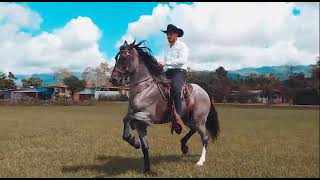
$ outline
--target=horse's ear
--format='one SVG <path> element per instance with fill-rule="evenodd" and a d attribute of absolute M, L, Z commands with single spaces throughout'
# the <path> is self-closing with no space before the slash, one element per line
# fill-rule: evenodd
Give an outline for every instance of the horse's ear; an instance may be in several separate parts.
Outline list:
<path fill-rule="evenodd" d="M 131 42 L 130 46 L 129 44 L 129 49 L 132 49 L 135 45 L 135 39 L 132 44 Z"/>
<path fill-rule="evenodd" d="M 125 43 L 124 41 L 123 45 L 121 45 L 119 49 L 122 50 L 124 50 L 128 45 L 127 41 L 125 39 Z"/>

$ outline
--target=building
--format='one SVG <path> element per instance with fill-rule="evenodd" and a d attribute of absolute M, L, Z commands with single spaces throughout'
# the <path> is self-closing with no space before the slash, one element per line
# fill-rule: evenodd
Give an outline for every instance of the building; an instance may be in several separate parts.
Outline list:
<path fill-rule="evenodd" d="M 123 96 L 127 98 L 129 97 L 129 88 L 123 88 L 110 86 L 108 87 L 102 87 L 96 88 L 95 95 L 96 96 L 94 96 L 96 100 L 99 100 L 111 97 L 118 97 Z"/>
<path fill-rule="evenodd" d="M 11 93 L 10 99 L 13 100 L 17 100 L 25 98 L 30 98 L 44 100 L 51 99 L 54 90 L 53 88 L 43 87 L 36 87 L 30 86 L 30 88 L 21 88 L 16 90 L 12 90 Z"/>
<path fill-rule="evenodd" d="M 52 97 L 54 92 L 54 88 L 50 87 L 49 87 L 40 86 L 35 88 L 38 92 L 40 96 L 41 99 L 46 99 L 44 100 L 48 99 L 52 99 Z"/>
<path fill-rule="evenodd" d="M 68 90 L 66 85 L 53 84 L 49 85 L 41 86 L 44 87 L 51 89 L 52 89 L 52 99 L 58 100 L 59 99 L 67 99 L 71 97 L 71 92 Z"/>
<path fill-rule="evenodd" d="M 11 91 L 11 100 L 13 100 L 13 101 L 22 99 L 27 98 L 39 99 L 39 94 L 40 94 L 36 89 L 32 88 L 23 88 L 25 89 Z"/>
<path fill-rule="evenodd" d="M 262 96 L 262 90 L 250 90 L 248 91 L 249 93 L 249 97 L 250 95 L 249 101 L 251 101 L 253 103 L 263 103 L 264 99 Z"/>
<path fill-rule="evenodd" d="M 273 90 L 272 97 L 272 104 L 280 104 L 284 102 L 284 99 L 282 95 L 281 91 L 277 90 Z"/>
<path fill-rule="evenodd" d="M 6 100 L 11 98 L 11 91 L 13 91 L 13 89 L 8 89 L 4 90 L 5 89 L 1 90 L 0 91 L 0 100 Z"/>
<path fill-rule="evenodd" d="M 266 96 L 262 90 L 250 90 L 246 92 L 234 91 L 233 91 L 229 94 L 228 99 L 229 102 L 251 103 L 273 104 L 277 104 L 284 103 L 285 100 L 282 94 L 279 90 L 273 90 L 270 95 L 271 96 Z"/>
<path fill-rule="evenodd" d="M 74 94 L 73 96 L 73 100 L 76 102 L 78 102 L 86 100 L 90 100 L 94 99 L 95 95 L 95 91 L 96 91 L 94 87 L 87 87 L 81 91 Z"/>

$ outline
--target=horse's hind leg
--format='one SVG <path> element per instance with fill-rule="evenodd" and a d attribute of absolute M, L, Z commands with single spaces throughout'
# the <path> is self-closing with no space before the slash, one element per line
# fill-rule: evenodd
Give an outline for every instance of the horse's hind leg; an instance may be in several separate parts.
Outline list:
<path fill-rule="evenodd" d="M 190 139 L 192 135 L 197 131 L 193 129 L 189 129 L 191 130 L 180 140 L 181 144 L 181 150 L 183 154 L 184 154 L 188 153 L 188 149 L 189 149 L 187 145 L 188 140 Z"/>
<path fill-rule="evenodd" d="M 202 143 L 203 147 L 201 156 L 199 160 L 196 164 L 196 165 L 201 166 L 202 166 L 205 161 L 206 156 L 206 152 L 208 143 L 208 137 L 206 133 L 206 128 L 204 123 L 202 126 L 201 124 L 201 126 L 197 128 L 197 130 L 201 138 Z"/>

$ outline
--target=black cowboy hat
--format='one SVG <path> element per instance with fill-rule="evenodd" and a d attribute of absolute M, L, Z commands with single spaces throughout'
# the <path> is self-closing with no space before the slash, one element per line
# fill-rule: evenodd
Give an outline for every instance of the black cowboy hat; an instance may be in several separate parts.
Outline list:
<path fill-rule="evenodd" d="M 184 33 L 182 29 L 180 29 L 175 26 L 171 24 L 170 23 L 167 27 L 167 30 L 163 31 L 165 30 L 160 30 L 165 33 L 171 32 L 175 32 L 178 33 L 178 37 L 182 37 Z"/>

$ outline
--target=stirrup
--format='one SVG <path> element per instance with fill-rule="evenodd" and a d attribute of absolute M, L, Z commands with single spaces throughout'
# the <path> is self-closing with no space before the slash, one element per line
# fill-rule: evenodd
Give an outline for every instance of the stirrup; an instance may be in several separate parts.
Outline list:
<path fill-rule="evenodd" d="M 171 127 L 171 133 L 172 135 L 174 130 L 179 136 L 181 133 L 183 128 L 180 124 L 176 122 L 172 122 Z"/>
<path fill-rule="evenodd" d="M 179 135 L 180 135 L 183 129 L 184 125 L 182 121 L 182 117 L 175 111 L 175 107 L 173 107 L 173 113 L 174 113 L 173 115 L 175 116 L 173 122 L 171 124 L 171 134 L 173 134 L 173 130 Z M 178 119 L 177 117 L 178 115 Z"/>

